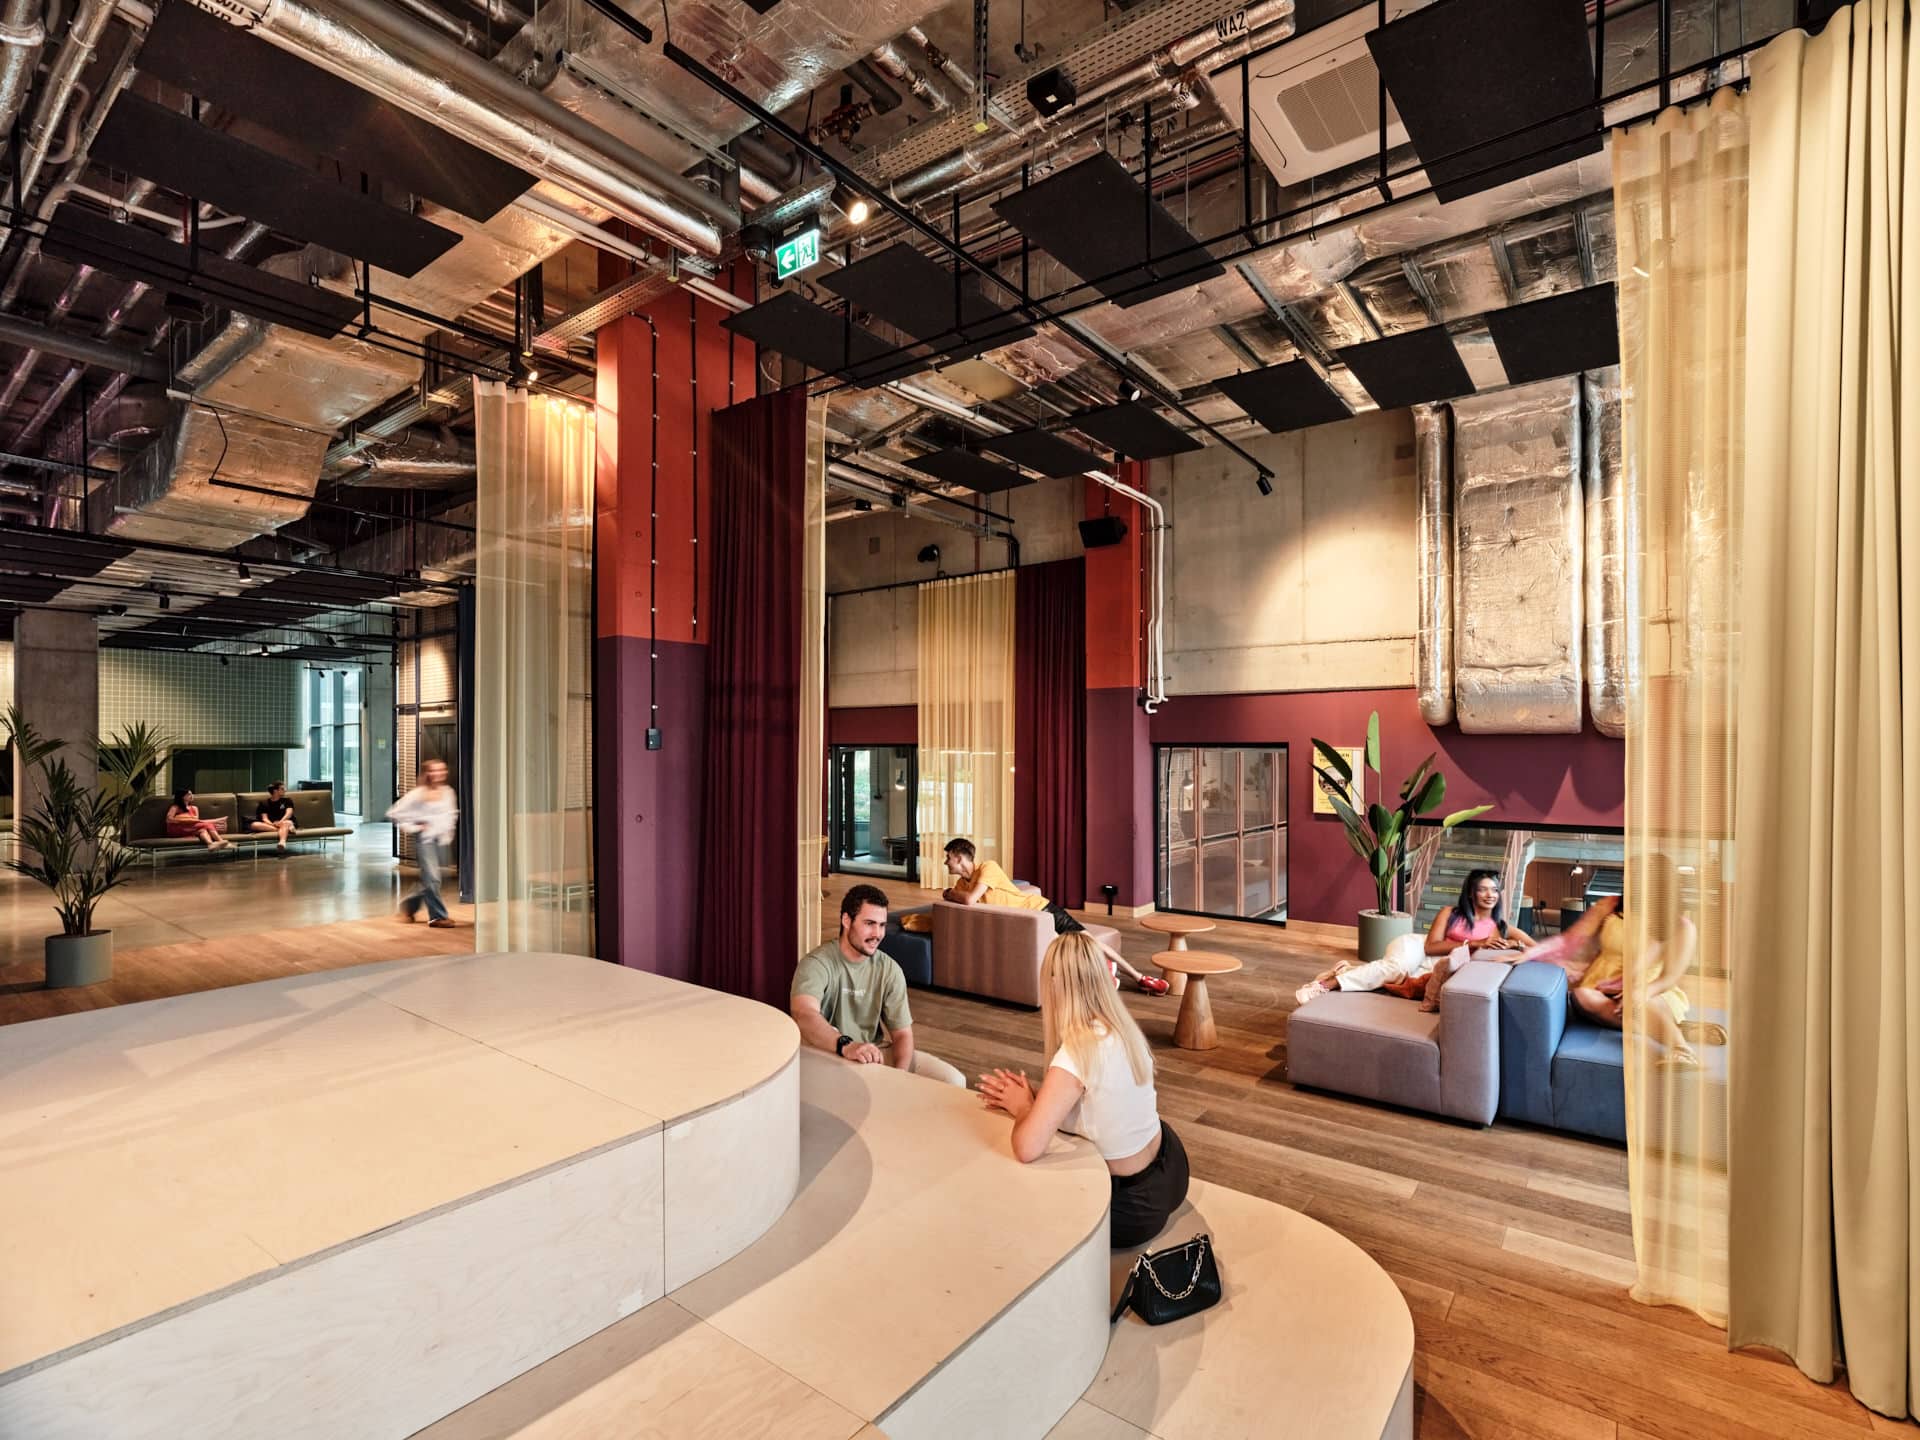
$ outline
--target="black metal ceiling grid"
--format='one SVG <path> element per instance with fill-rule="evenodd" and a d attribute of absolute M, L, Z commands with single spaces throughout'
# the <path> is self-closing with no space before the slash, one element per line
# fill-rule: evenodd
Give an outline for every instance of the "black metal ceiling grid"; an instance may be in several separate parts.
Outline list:
<path fill-rule="evenodd" d="M 1031 429 L 987 438 L 981 442 L 983 447 L 1017 464 L 1051 478 L 1060 478 L 1079 474 L 1102 466 L 1102 459 L 1094 453 L 1046 431 Z"/>
<path fill-rule="evenodd" d="M 1353 371 L 1381 410 L 1388 410 L 1470 394 L 1475 388 L 1446 327 L 1435 326 L 1337 350 L 1338 357 Z"/>
<path fill-rule="evenodd" d="M 820 284 L 920 341 L 933 343 L 955 360 L 1032 335 L 1031 325 L 1010 331 L 1008 308 L 990 300 L 979 277 L 944 266 L 902 241 L 821 278 Z"/>
<path fill-rule="evenodd" d="M 157 183 L 164 189 L 264 223 L 272 229 L 372 263 L 400 275 L 410 277 L 458 244 L 461 235 L 208 126 L 128 91 L 116 100 L 94 142 L 93 156 L 99 163 Z"/>
<path fill-rule="evenodd" d="M 22 574 L 0 571 L 0 600 L 19 604 L 44 605 L 69 588 L 72 582 L 65 578 L 34 574 Z"/>
<path fill-rule="evenodd" d="M 1211 260 L 1201 242 L 1157 202 L 1114 156 L 1102 150 L 1091 158 L 993 203 L 997 215 L 1102 293 L 1127 308 L 1225 273 L 1219 263 Z"/>
<path fill-rule="evenodd" d="M 531 175 L 364 91 L 190 4 L 170 3 L 160 6 L 137 58 L 137 68 L 335 160 L 348 175 L 370 173 L 481 222 L 535 185 Z"/>
<path fill-rule="evenodd" d="M 819 306 L 792 291 L 784 291 L 761 304 L 726 317 L 723 326 L 767 349 L 794 358 L 814 369 L 869 385 L 915 373 L 929 365 L 928 357 L 902 353 L 874 332 L 850 323 L 845 316 Z"/>
<path fill-rule="evenodd" d="M 1167 421 L 1152 408 L 1137 402 L 1125 402 L 1073 416 L 1068 423 L 1128 458 L 1143 460 L 1161 458 L 1201 449 L 1202 443 Z"/>
<path fill-rule="evenodd" d="M 1608 283 L 1530 302 L 1484 315 L 1509 380 L 1518 383 L 1549 379 L 1607 367 L 1620 363 L 1616 286 Z"/>
<path fill-rule="evenodd" d="M 1033 479 L 1015 470 L 986 459 L 973 451 L 950 447 L 909 462 L 913 468 L 947 482 L 966 486 L 981 494 L 999 493 L 1036 483 Z"/>
<path fill-rule="evenodd" d="M 133 553 L 134 547 L 128 544 L 47 530 L 34 531 L 31 538 L 0 534 L 0 569 L 58 575 L 80 580 L 96 576 L 113 564 Z"/>
<path fill-rule="evenodd" d="M 1598 100 L 1584 0 L 1448 0 L 1369 32 L 1366 43 L 1439 199 L 1447 203 L 1602 149 L 1599 104 L 1567 116 L 1570 105 L 1587 96 Z"/>
<path fill-rule="evenodd" d="M 331 291 L 286 280 L 203 247 L 196 256 L 189 248 L 137 227 L 119 224 L 70 201 L 55 209 L 42 242 L 43 253 L 77 264 L 90 265 L 126 279 L 143 281 L 160 289 L 187 293 L 206 301 L 329 339 L 362 315 L 359 302 Z"/>
<path fill-rule="evenodd" d="M 1351 412 L 1307 361 L 1297 360 L 1225 377 L 1215 382 L 1219 390 L 1270 433 L 1283 433 L 1350 418 Z"/>

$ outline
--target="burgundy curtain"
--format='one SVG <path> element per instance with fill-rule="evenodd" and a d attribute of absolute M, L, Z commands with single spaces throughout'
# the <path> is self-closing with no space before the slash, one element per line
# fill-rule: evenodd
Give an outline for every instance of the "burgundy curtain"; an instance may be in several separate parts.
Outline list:
<path fill-rule="evenodd" d="M 1014 858 L 1017 875 L 1036 884 L 1048 898 L 1074 909 L 1086 904 L 1085 855 L 1086 797 L 1085 564 L 1077 558 L 1018 569 L 1015 623 L 1015 801 Z"/>
<path fill-rule="evenodd" d="M 804 525 L 806 399 L 798 389 L 730 406 L 712 415 L 711 533 L 702 547 L 712 568 L 706 689 L 705 801 L 701 834 L 695 977 L 700 983 L 785 1008 L 796 961 L 797 891 L 792 857 L 798 829 L 798 691 Z"/>

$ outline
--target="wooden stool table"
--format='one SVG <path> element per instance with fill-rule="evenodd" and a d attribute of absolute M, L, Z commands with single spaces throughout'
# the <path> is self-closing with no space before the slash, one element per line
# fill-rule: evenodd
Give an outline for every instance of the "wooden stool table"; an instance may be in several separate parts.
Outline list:
<path fill-rule="evenodd" d="M 1155 913 L 1144 917 L 1139 921 L 1143 928 L 1170 936 L 1169 947 L 1171 952 L 1186 952 L 1188 948 L 1187 939 L 1189 935 L 1211 932 L 1216 928 L 1215 922 L 1200 917 L 1174 914 Z M 1185 994 L 1187 976 L 1180 972 L 1164 973 L 1169 985 L 1169 993 L 1176 997 Z"/>
<path fill-rule="evenodd" d="M 1242 969 L 1242 962 L 1233 957 L 1216 952 L 1182 950 L 1157 952 L 1152 962 L 1165 973 L 1178 974 L 1189 981 L 1184 990 L 1174 1030 L 1174 1043 L 1182 1049 L 1201 1050 L 1217 1048 L 1218 1040 L 1206 984 L 1207 976 L 1231 973 Z"/>

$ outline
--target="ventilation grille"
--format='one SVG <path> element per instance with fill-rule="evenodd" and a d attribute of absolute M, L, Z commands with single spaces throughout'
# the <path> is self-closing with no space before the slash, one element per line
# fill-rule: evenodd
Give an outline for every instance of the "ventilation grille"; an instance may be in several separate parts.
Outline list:
<path fill-rule="evenodd" d="M 1316 74 L 1303 83 L 1281 91 L 1276 98 L 1283 115 L 1305 147 L 1317 154 L 1378 133 L 1379 75 L 1370 53 L 1363 52 L 1359 57 L 1333 69 Z M 1389 96 L 1388 124 L 1397 124 L 1399 117 Z"/>

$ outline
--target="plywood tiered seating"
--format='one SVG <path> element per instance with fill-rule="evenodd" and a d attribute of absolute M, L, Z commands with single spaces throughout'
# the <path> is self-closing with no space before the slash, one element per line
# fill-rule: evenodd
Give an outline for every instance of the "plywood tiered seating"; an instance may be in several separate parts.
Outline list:
<path fill-rule="evenodd" d="M 784 1212 L 798 1177 L 798 1037 L 786 1016 L 745 1001 L 574 956 L 479 955 L 368 966 L 0 1027 L 0 1435 L 63 1436 L 405 1436 L 685 1284 L 748 1245 Z"/>

